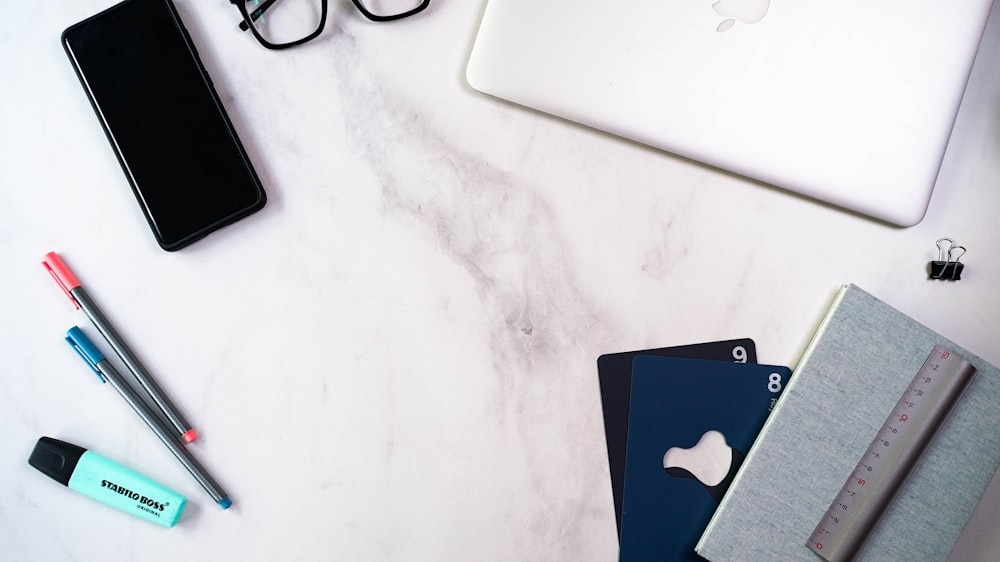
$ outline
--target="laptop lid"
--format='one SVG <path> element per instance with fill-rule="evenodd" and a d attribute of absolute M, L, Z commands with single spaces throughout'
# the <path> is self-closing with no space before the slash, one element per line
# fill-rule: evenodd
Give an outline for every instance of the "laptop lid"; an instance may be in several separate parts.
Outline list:
<path fill-rule="evenodd" d="M 790 2 L 759 0 L 637 0 L 626 3 L 603 0 L 489 0 L 467 69 L 467 80 L 474 89 L 901 226 L 916 225 L 924 216 L 993 0 L 903 0 L 820 2 L 813 0 Z"/>

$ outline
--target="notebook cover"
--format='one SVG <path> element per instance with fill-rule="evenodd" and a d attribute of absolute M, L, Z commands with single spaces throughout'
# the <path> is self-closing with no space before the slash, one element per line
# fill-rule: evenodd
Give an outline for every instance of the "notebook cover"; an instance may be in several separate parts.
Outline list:
<path fill-rule="evenodd" d="M 815 562 L 820 559 L 804 544 L 892 409 L 937 343 L 968 359 L 979 371 L 974 381 L 872 535 L 857 560 L 945 560 L 1000 462 L 1000 370 L 855 286 L 843 286 L 806 351 L 790 383 L 762 431 L 729 492 L 697 545 L 697 552 L 712 561 L 773 560 Z"/>
<path fill-rule="evenodd" d="M 630 394 L 632 375 L 632 364 L 635 357 L 639 354 L 712 360 L 757 363 L 755 344 L 751 338 L 720 341 L 600 355 L 597 362 L 610 474 L 616 515 L 616 522 L 619 538 L 621 530 L 621 514 L 623 493 Z"/>
<path fill-rule="evenodd" d="M 628 431 L 620 555 L 622 561 L 656 560 L 700 560 L 693 550 L 696 543 L 791 374 L 787 367 L 639 355 L 634 359 Z"/>
<path fill-rule="evenodd" d="M 1000 519 L 1000 469 L 994 475 L 987 488 L 958 539 L 947 562 L 996 562 L 1000 547 L 1000 534 L 996 533 L 997 523 Z"/>

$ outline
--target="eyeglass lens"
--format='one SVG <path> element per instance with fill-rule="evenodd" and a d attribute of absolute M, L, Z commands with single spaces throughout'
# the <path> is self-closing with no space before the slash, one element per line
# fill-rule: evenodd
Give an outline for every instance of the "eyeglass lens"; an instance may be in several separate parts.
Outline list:
<path fill-rule="evenodd" d="M 254 23 L 256 30 L 266 41 L 277 44 L 293 42 L 309 35 L 317 30 L 321 24 L 322 4 L 320 0 L 249 0 L 246 5 L 246 9 Z"/>
<path fill-rule="evenodd" d="M 375 16 L 380 17 L 392 17 L 411 12 L 419 7 L 424 2 L 421 0 L 358 0 L 358 3 Z"/>
<path fill-rule="evenodd" d="M 322 0 L 247 0 L 246 7 L 257 31 L 265 41 L 276 44 L 283 44 L 297 41 L 315 32 L 322 25 Z M 407 14 L 421 7 L 425 0 L 355 0 L 359 5 L 377 18 L 390 18 Z"/>

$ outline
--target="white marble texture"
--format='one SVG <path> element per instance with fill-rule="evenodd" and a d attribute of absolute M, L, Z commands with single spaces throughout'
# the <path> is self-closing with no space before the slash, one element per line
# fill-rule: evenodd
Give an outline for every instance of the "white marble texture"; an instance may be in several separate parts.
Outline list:
<path fill-rule="evenodd" d="M 915 228 L 894 228 L 475 93 L 462 78 L 485 1 L 435 0 L 425 14 L 391 25 L 367 23 L 347 2 L 332 2 L 326 34 L 309 46 L 271 53 L 234 29 L 239 14 L 226 0 L 176 1 L 270 197 L 266 209 L 175 254 L 158 249 L 58 41 L 62 29 L 114 3 L 110 0 L 7 2 L 0 40 L 0 349 L 4 366 L 0 388 L 0 560 L 615 560 L 617 545 L 595 363 L 600 353 L 739 337 L 755 338 L 761 362 L 794 365 L 840 283 L 853 282 L 994 363 L 1000 363 L 1000 220 L 1000 10 L 996 8 L 927 217 Z M 72 324 L 89 325 L 62 297 L 39 263 L 50 249 L 61 253 L 203 435 L 191 448 L 235 499 L 229 512 L 219 510 L 111 389 L 99 385 L 61 338 Z M 63 489 L 26 465 L 28 454 L 41 434 L 67 439 L 129 464 L 189 497 L 189 508 L 175 529 L 158 528 Z M 940 236 L 951 236 L 967 247 L 965 278 L 959 283 L 927 282 L 924 269 Z"/>

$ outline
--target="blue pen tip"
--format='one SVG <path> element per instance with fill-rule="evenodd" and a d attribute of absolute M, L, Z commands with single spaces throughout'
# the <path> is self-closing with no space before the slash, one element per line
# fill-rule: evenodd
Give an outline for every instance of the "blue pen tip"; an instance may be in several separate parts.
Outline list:
<path fill-rule="evenodd" d="M 228 509 L 232 504 L 232 502 L 229 497 L 224 497 L 217 503 L 224 509 Z"/>

